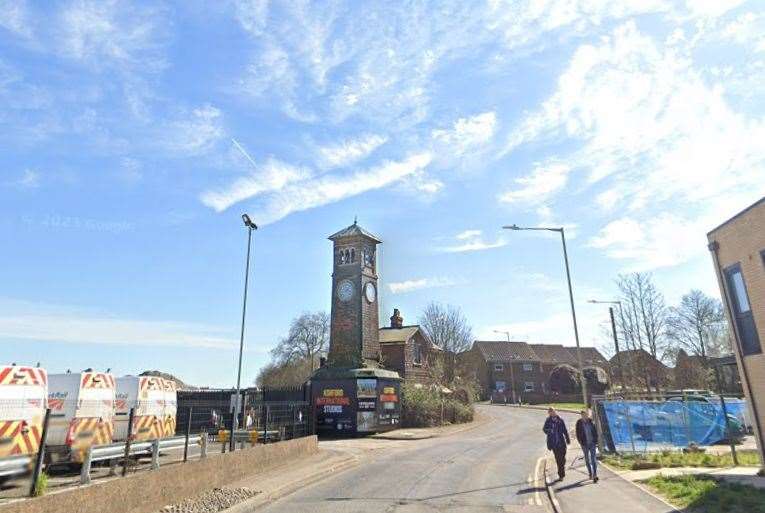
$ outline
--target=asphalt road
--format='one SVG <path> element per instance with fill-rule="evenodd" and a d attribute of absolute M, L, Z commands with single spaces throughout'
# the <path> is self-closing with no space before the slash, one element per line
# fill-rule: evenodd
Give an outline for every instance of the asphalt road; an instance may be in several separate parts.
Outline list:
<path fill-rule="evenodd" d="M 429 512 L 548 512 L 544 488 L 535 483 L 535 469 L 539 458 L 545 454 L 541 423 L 544 419 L 542 412 L 495 406 L 479 406 L 482 414 L 491 417 L 491 421 L 472 429 L 439 438 L 399 443 L 389 450 L 376 451 L 374 455 L 364 459 L 360 465 L 251 511 L 292 513 L 299 512 L 321 513 L 382 512 L 390 513 Z M 341 446 L 343 442 L 322 443 L 329 448 Z"/>

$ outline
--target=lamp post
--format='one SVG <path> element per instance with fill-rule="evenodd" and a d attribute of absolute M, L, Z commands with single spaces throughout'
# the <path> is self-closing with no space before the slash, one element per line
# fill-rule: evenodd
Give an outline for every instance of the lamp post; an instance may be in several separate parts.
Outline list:
<path fill-rule="evenodd" d="M 619 345 L 615 323 L 614 310 L 612 306 L 609 306 L 609 312 L 611 324 L 617 363 L 621 383 L 623 390 L 625 387 L 625 382 L 621 360 Z M 603 301 L 591 299 L 587 302 L 594 304 L 602 304 L 617 305 L 621 311 L 621 301 Z"/>
<path fill-rule="evenodd" d="M 576 346 L 576 353 L 579 373 L 581 381 L 581 387 L 583 399 L 583 403 L 588 406 L 586 379 L 584 375 L 581 354 L 578 327 L 572 289 L 570 273 L 565 236 L 565 231 L 563 227 L 556 228 L 554 227 L 520 227 L 514 224 L 501 227 L 505 229 L 516 231 L 548 231 L 560 233 L 562 245 L 567 281 L 571 309 L 574 331 Z"/>
<path fill-rule="evenodd" d="M 243 214 L 242 219 L 246 228 L 248 233 L 247 252 L 245 276 L 241 328 L 236 391 L 236 395 L 234 403 L 234 413 L 230 441 L 230 451 L 235 450 L 234 436 L 234 432 L 238 425 L 239 420 L 240 408 L 241 378 L 243 350 L 246 312 L 250 260 L 252 232 L 257 229 L 257 225 L 253 222 L 247 214 Z"/>
<path fill-rule="evenodd" d="M 510 352 L 510 359 L 511 357 L 510 366 L 510 378 L 511 382 L 510 386 L 512 403 L 516 405 L 515 382 L 514 378 L 513 359 L 513 355 L 511 350 Z M 495 333 L 507 335 L 506 336 L 508 344 L 510 344 L 510 331 L 504 331 L 494 330 Z"/>

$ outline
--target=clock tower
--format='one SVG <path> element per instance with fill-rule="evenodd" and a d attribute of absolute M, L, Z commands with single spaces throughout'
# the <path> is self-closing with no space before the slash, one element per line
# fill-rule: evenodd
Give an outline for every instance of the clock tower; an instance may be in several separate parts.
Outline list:
<path fill-rule="evenodd" d="M 363 229 L 355 221 L 352 225 L 330 236 L 329 240 L 333 242 L 333 260 L 330 346 L 328 360 L 330 366 L 344 368 L 379 368 L 380 356 L 380 348 L 378 334 L 379 323 L 377 297 L 377 267 L 376 246 L 382 242 L 377 237 Z"/>

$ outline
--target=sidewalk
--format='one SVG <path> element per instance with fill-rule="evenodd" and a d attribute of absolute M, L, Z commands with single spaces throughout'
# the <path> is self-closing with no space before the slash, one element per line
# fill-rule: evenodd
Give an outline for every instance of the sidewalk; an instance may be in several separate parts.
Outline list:
<path fill-rule="evenodd" d="M 636 484 L 623 478 L 598 462 L 599 483 L 594 483 L 589 478 L 579 445 L 573 439 L 567 453 L 566 477 L 562 482 L 554 481 L 557 477 L 554 459 L 550 453 L 546 461 L 545 480 L 557 513 L 612 513 L 616 511 L 623 513 L 667 513 L 676 511 L 675 508 Z"/>
<path fill-rule="evenodd" d="M 458 424 L 454 424 L 425 428 L 404 428 L 396 429 L 391 431 L 374 434 L 367 437 L 371 439 L 394 440 L 419 440 L 450 435 L 479 427 L 488 421 L 489 417 L 482 415 L 476 410 L 473 422 Z"/>

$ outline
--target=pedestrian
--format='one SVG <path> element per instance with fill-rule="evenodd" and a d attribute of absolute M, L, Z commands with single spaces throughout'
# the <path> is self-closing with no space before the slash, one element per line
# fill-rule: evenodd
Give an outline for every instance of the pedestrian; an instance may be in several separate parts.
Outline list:
<path fill-rule="evenodd" d="M 548 410 L 548 417 L 545 422 L 543 427 L 543 431 L 546 435 L 547 448 L 553 452 L 557 466 L 559 481 L 565 477 L 565 462 L 567 447 L 570 442 L 570 438 L 564 420 L 558 416 L 556 410 L 551 407 Z"/>
<path fill-rule="evenodd" d="M 584 453 L 584 458 L 590 478 L 596 483 L 600 480 L 597 475 L 597 466 L 596 449 L 598 442 L 598 435 L 596 427 L 592 420 L 588 410 L 585 409 L 580 411 L 581 418 L 577 420 L 575 430 L 577 439 Z"/>

